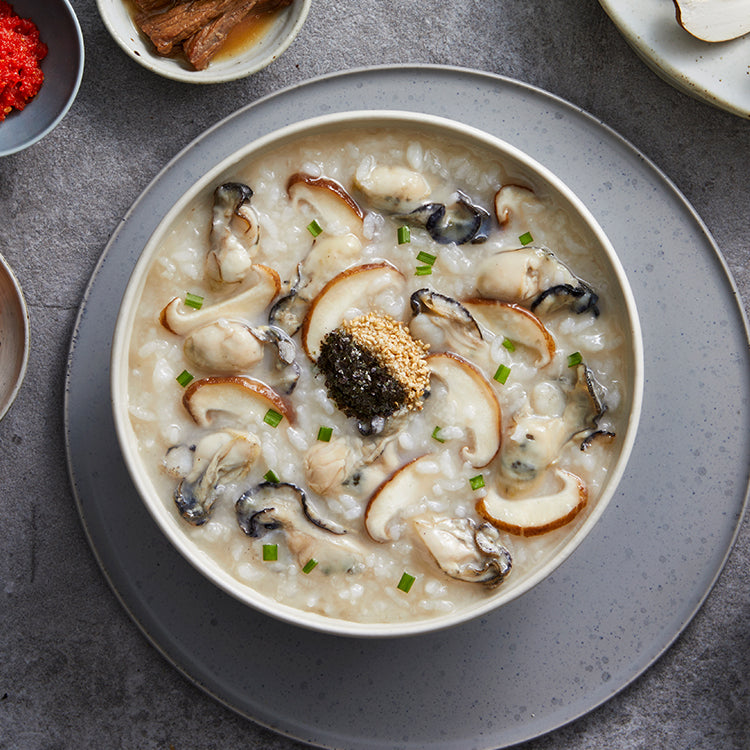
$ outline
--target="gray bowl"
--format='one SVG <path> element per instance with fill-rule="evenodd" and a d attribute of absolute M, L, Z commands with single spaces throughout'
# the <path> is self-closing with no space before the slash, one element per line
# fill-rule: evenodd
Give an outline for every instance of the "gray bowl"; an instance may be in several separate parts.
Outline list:
<path fill-rule="evenodd" d="M 39 92 L 22 111 L 12 111 L 0 125 L 0 156 L 10 155 L 31 146 L 52 131 L 67 113 L 77 94 L 82 77 L 84 65 L 84 43 L 78 20 L 68 0 L 12 0 L 11 4 L 16 14 L 24 18 L 30 18 L 39 29 L 41 41 L 48 45 L 48 53 L 41 65 L 45 79 Z"/>

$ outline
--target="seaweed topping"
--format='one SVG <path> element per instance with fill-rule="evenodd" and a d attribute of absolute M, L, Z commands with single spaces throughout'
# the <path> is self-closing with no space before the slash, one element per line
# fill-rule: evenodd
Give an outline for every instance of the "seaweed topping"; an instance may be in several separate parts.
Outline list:
<path fill-rule="evenodd" d="M 423 396 L 429 384 L 429 372 L 425 358 L 427 345 L 412 338 L 405 326 L 387 316 L 370 313 L 343 324 L 326 335 L 322 342 L 317 364 L 324 376 L 329 395 L 343 413 L 365 424 L 377 418 L 385 418 L 400 410 L 421 409 Z"/>

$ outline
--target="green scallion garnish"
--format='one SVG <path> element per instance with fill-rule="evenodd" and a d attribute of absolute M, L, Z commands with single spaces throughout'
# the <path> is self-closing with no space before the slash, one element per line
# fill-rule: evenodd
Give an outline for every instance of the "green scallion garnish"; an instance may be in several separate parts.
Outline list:
<path fill-rule="evenodd" d="M 281 482 L 278 476 L 273 470 L 269 469 L 266 473 L 263 478 L 268 482 L 275 484 Z"/>
<path fill-rule="evenodd" d="M 568 356 L 567 363 L 568 363 L 568 367 L 572 367 L 576 366 L 582 362 L 583 360 L 582 356 L 580 352 L 576 352 Z"/>
<path fill-rule="evenodd" d="M 409 593 L 412 586 L 416 579 L 415 577 L 404 571 L 397 586 L 397 588 L 405 593 Z"/>
<path fill-rule="evenodd" d="M 397 233 L 398 244 L 403 244 L 410 243 L 410 229 L 407 225 L 398 226 Z"/>
<path fill-rule="evenodd" d="M 424 276 L 432 274 L 432 265 L 423 265 L 415 267 L 415 276 Z"/>
<path fill-rule="evenodd" d="M 204 301 L 204 297 L 191 293 L 186 293 L 185 301 L 185 305 L 189 307 L 193 308 L 197 310 L 201 308 Z"/>
<path fill-rule="evenodd" d="M 316 218 L 307 225 L 307 229 L 314 238 L 321 234 L 323 230 Z"/>
<path fill-rule="evenodd" d="M 495 373 L 493 377 L 494 380 L 502 384 L 505 384 L 508 378 L 511 371 L 511 368 L 503 364 L 500 364 Z"/>
<path fill-rule="evenodd" d="M 469 479 L 470 486 L 472 490 L 476 490 L 484 488 L 485 484 L 484 479 L 482 473 Z"/>
<path fill-rule="evenodd" d="M 186 370 L 183 370 L 176 378 L 177 382 L 183 387 L 185 387 L 195 378 L 192 374 Z"/>
<path fill-rule="evenodd" d="M 435 440 L 440 443 L 444 443 L 445 439 L 440 436 L 440 432 L 441 428 L 440 426 L 436 426 L 433 431 L 431 437 Z"/>
<path fill-rule="evenodd" d="M 308 574 L 318 565 L 318 561 L 312 558 L 303 566 L 302 571 L 304 574 Z"/>
<path fill-rule="evenodd" d="M 522 245 L 525 246 L 533 242 L 533 238 L 530 232 L 527 231 L 523 234 L 519 236 L 519 240 Z"/>
<path fill-rule="evenodd" d="M 424 264 L 431 266 L 435 263 L 436 259 L 435 255 L 428 253 L 424 251 L 420 251 L 416 256 L 416 260 Z"/>
<path fill-rule="evenodd" d="M 262 557 L 263 561 L 278 561 L 278 544 L 264 544 L 262 550 Z"/>
<path fill-rule="evenodd" d="M 264 422 L 275 428 L 279 425 L 283 418 L 283 415 L 272 409 L 269 409 L 266 413 L 263 419 Z"/>
<path fill-rule="evenodd" d="M 502 344 L 504 348 L 511 352 L 515 351 L 515 345 L 513 341 L 506 337 L 503 340 Z"/>
<path fill-rule="evenodd" d="M 318 441 L 329 442 L 332 436 L 333 428 L 329 426 L 321 426 L 318 431 L 317 438 Z"/>

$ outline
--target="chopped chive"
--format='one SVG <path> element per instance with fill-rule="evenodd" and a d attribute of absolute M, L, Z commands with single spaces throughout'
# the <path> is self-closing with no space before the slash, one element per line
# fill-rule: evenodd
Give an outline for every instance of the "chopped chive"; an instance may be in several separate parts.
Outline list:
<path fill-rule="evenodd" d="M 397 586 L 397 588 L 405 593 L 409 593 L 412 586 L 416 579 L 415 577 L 404 571 Z"/>
<path fill-rule="evenodd" d="M 263 478 L 268 482 L 275 484 L 281 482 L 278 476 L 273 470 L 269 469 L 266 473 Z"/>
<path fill-rule="evenodd" d="M 314 238 L 321 234 L 323 230 L 316 218 L 307 225 L 307 229 Z"/>
<path fill-rule="evenodd" d="M 493 379 L 502 384 L 505 384 L 511 371 L 511 368 L 501 363 L 498 368 L 493 377 Z"/>
<path fill-rule="evenodd" d="M 582 362 L 583 358 L 580 352 L 576 352 L 568 356 L 567 363 L 568 361 L 568 367 L 572 367 L 576 366 Z"/>
<path fill-rule="evenodd" d="M 432 265 L 423 265 L 415 267 L 415 276 L 424 276 L 432 274 Z"/>
<path fill-rule="evenodd" d="M 266 413 L 263 420 L 266 423 L 275 428 L 279 425 L 283 418 L 283 415 L 272 409 L 269 409 Z"/>
<path fill-rule="evenodd" d="M 201 308 L 204 301 L 204 297 L 191 293 L 186 293 L 185 301 L 185 305 L 193 308 L 197 310 Z"/>
<path fill-rule="evenodd" d="M 318 441 L 329 442 L 332 436 L 333 428 L 329 426 L 321 426 L 318 431 L 317 438 Z"/>
<path fill-rule="evenodd" d="M 192 374 L 186 370 L 183 370 L 176 378 L 177 382 L 184 387 L 188 385 L 194 378 Z"/>
<path fill-rule="evenodd" d="M 476 490 L 481 489 L 485 487 L 485 484 L 482 473 L 469 479 L 470 486 L 472 490 Z"/>
<path fill-rule="evenodd" d="M 420 251 L 416 257 L 417 261 L 424 264 L 431 266 L 435 263 L 436 259 L 435 255 L 428 253 L 424 251 Z"/>
<path fill-rule="evenodd" d="M 410 230 L 408 226 L 404 225 L 397 228 L 397 234 L 398 244 L 403 244 L 410 243 Z"/>
<path fill-rule="evenodd" d="M 433 431 L 431 437 L 438 442 L 442 443 L 446 442 L 444 438 L 440 437 L 440 432 L 441 428 L 440 426 L 436 426 Z"/>
<path fill-rule="evenodd" d="M 519 240 L 523 246 L 530 244 L 533 240 L 531 233 L 527 231 L 523 234 L 519 236 Z"/>
<path fill-rule="evenodd" d="M 513 341 L 506 337 L 505 337 L 502 343 L 503 347 L 507 349 L 507 350 L 511 352 L 515 351 L 515 345 Z"/>
<path fill-rule="evenodd" d="M 278 561 L 278 544 L 264 544 L 262 550 L 262 557 L 263 561 Z"/>
<path fill-rule="evenodd" d="M 302 571 L 304 574 L 308 574 L 318 565 L 318 561 L 312 558 L 303 566 Z"/>

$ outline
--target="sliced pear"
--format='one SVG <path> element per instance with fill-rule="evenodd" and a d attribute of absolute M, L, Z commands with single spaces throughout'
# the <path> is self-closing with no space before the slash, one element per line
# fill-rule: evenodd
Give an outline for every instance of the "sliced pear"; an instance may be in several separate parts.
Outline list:
<path fill-rule="evenodd" d="M 563 482 L 562 488 L 554 494 L 516 499 L 508 499 L 499 495 L 494 489 L 490 489 L 485 497 L 479 500 L 476 507 L 478 513 L 488 521 L 501 530 L 520 536 L 527 537 L 539 535 L 556 529 L 570 522 L 586 506 L 588 493 L 582 480 L 576 475 L 558 468 L 555 473 Z"/>
<path fill-rule="evenodd" d="M 471 437 L 471 444 L 462 448 L 460 456 L 477 468 L 487 465 L 499 451 L 501 443 L 501 408 L 492 386 L 474 365 L 459 355 L 449 352 L 444 352 L 428 356 L 427 361 L 431 375 L 441 380 L 448 390 L 445 398 L 457 402 L 458 407 L 456 411 L 464 421 L 460 424 L 452 425 L 462 427 Z M 468 404 L 474 408 L 468 409 Z"/>
<path fill-rule="evenodd" d="M 311 205 L 317 214 L 316 218 L 327 233 L 336 235 L 350 233 L 355 234 L 359 239 L 363 239 L 363 226 L 364 212 L 340 183 L 330 178 L 299 172 L 292 175 L 287 182 L 287 195 L 296 203 L 302 201 Z"/>
<path fill-rule="evenodd" d="M 397 296 L 404 297 L 405 278 L 397 268 L 388 262 L 378 262 L 348 268 L 329 281 L 312 301 L 303 322 L 301 333 L 302 346 L 311 360 L 316 361 L 320 352 L 320 344 L 324 336 L 347 320 L 350 311 L 355 310 L 360 314 L 371 312 L 389 312 L 379 304 L 379 296 L 386 294 L 390 298 Z"/>
<path fill-rule="evenodd" d="M 520 344 L 536 353 L 535 367 L 543 367 L 550 363 L 556 351 L 556 346 L 554 338 L 538 317 L 522 306 L 497 300 L 473 298 L 462 303 L 480 324 L 497 335 L 505 336 L 516 345 Z"/>
<path fill-rule="evenodd" d="M 245 429 L 250 423 L 260 424 L 270 409 L 287 418 L 290 422 L 294 422 L 294 413 L 285 400 L 272 388 L 261 381 L 242 376 L 213 376 L 195 381 L 186 388 L 183 397 L 183 404 L 194 421 L 201 427 L 208 426 L 222 414 L 228 416 L 235 422 L 241 424 Z"/>
<path fill-rule="evenodd" d="M 710 42 L 717 42 L 728 41 L 750 33 L 750 0 L 674 0 L 677 22 L 691 35 L 703 41 Z"/>
<path fill-rule="evenodd" d="M 378 487 L 371 496 L 365 511 L 365 528 L 372 539 L 381 543 L 393 540 L 389 526 L 404 510 L 418 502 L 422 498 L 431 495 L 437 474 L 420 470 L 420 464 L 426 461 L 435 461 L 432 453 L 417 458 L 404 465 Z"/>
<path fill-rule="evenodd" d="M 160 322 L 165 328 L 178 335 L 186 335 L 196 328 L 223 318 L 239 319 L 251 321 L 263 313 L 280 291 L 280 278 L 275 270 L 266 266 L 255 264 L 247 277 L 250 286 L 242 291 L 213 305 L 205 306 L 198 310 L 187 307 L 179 297 L 173 298 L 160 313 Z"/>

